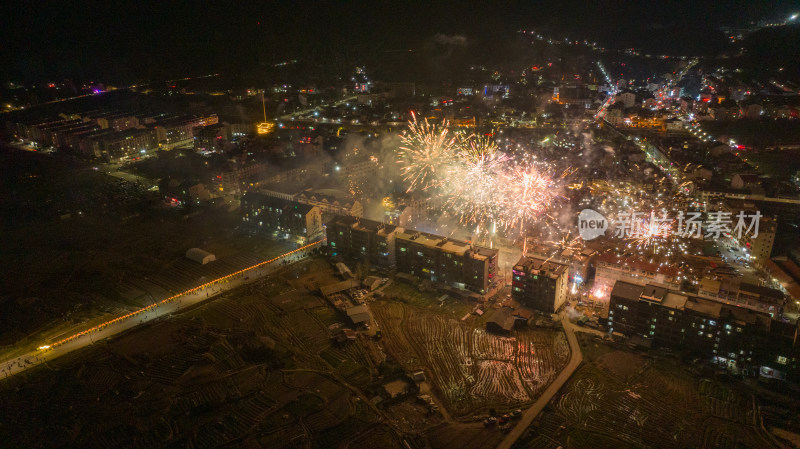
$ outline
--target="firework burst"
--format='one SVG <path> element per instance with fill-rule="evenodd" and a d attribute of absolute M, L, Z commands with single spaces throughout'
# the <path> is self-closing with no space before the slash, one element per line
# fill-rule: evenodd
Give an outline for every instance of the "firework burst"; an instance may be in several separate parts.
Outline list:
<path fill-rule="evenodd" d="M 446 180 L 442 185 L 442 191 L 446 198 L 446 204 L 449 211 L 458 217 L 462 224 L 472 223 L 480 226 L 497 221 L 500 208 L 497 200 L 500 189 L 500 181 L 508 163 L 511 159 L 508 155 L 498 150 L 497 145 L 490 139 L 471 136 L 463 140 L 455 159 L 446 171 Z"/>
<path fill-rule="evenodd" d="M 554 171 L 551 166 L 527 156 L 522 160 L 499 149 L 498 144 L 490 138 L 451 132 L 445 120 L 439 125 L 432 125 L 425 120 L 419 122 L 414 115 L 408 129 L 400 136 L 402 140 L 398 156 L 402 177 L 408 184 L 408 191 L 425 191 L 444 200 L 445 212 L 449 215 L 457 218 L 461 224 L 475 226 L 478 233 L 499 228 L 508 231 L 512 229 L 521 229 L 546 217 L 560 196 L 562 180 L 574 171 L 566 170 L 559 175 L 551 175 Z"/>
<path fill-rule="evenodd" d="M 447 121 L 443 121 L 441 125 L 431 124 L 425 119 L 421 122 L 417 120 L 416 115 L 412 113 L 412 119 L 409 123 L 409 128 L 400 136 L 402 141 L 399 150 L 398 161 L 401 165 L 401 172 L 403 179 L 409 183 L 408 191 L 417 190 L 425 190 L 437 187 L 441 184 L 445 170 L 452 164 L 455 156 L 456 135 L 450 132 Z"/>
<path fill-rule="evenodd" d="M 506 228 L 520 228 L 541 218 L 553 205 L 558 196 L 558 188 L 553 178 L 549 176 L 545 170 L 532 163 L 518 165 L 506 171 L 501 181 L 502 185 L 501 200 L 503 212 L 503 218 L 502 225 Z"/>

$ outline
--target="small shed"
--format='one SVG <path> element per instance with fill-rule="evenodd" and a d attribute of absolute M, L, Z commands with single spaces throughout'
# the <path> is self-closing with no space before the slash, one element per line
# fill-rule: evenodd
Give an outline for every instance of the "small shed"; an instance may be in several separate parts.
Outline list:
<path fill-rule="evenodd" d="M 356 341 L 357 337 L 357 333 L 351 329 L 345 328 L 337 335 L 336 340 L 339 343 L 351 342 Z"/>
<path fill-rule="evenodd" d="M 215 261 L 216 259 L 215 255 L 199 248 L 190 248 L 186 253 L 187 258 L 196 262 L 204 265 L 211 262 Z"/>
<path fill-rule="evenodd" d="M 514 328 L 515 320 L 510 309 L 506 308 L 502 308 L 493 313 L 486 323 L 486 330 L 495 333 L 506 334 L 510 333 Z"/>
<path fill-rule="evenodd" d="M 376 289 L 382 284 L 382 280 L 380 277 L 376 276 L 368 276 L 368 277 L 364 279 L 363 283 L 364 287 L 370 289 L 368 290 L 373 291 Z"/>
<path fill-rule="evenodd" d="M 343 292 L 353 288 L 359 288 L 359 283 L 355 280 L 348 280 L 334 283 L 323 286 L 319 289 L 321 293 L 324 297 L 329 298 L 335 294 Z"/>
<path fill-rule="evenodd" d="M 370 316 L 367 307 L 364 305 L 358 305 L 360 306 L 351 307 L 346 309 L 346 313 L 353 323 L 357 325 L 362 323 L 366 323 L 370 321 Z"/>

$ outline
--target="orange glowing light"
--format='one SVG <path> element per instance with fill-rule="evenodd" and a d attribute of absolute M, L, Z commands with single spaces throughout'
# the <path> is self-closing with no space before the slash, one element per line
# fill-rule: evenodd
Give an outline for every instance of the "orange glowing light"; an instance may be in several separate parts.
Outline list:
<path fill-rule="evenodd" d="M 257 264 L 230 274 L 188 290 L 182 293 L 177 294 L 150 305 L 113 319 L 48 345 L 42 345 L 37 349 L 44 350 L 49 349 L 63 344 L 95 331 L 100 330 L 107 326 L 121 321 L 133 316 L 143 313 L 160 305 L 165 304 L 182 296 L 197 292 L 205 288 L 224 281 L 228 281 L 235 276 L 264 266 L 285 257 L 312 247 L 321 244 L 323 241 L 318 241 L 303 246 L 269 260 Z"/>

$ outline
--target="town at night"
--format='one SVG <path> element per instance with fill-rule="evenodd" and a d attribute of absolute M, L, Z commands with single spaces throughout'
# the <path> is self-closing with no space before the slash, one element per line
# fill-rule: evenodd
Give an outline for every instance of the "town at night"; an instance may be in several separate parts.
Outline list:
<path fill-rule="evenodd" d="M 67 2 L 11 3 L 0 6 L 0 286 L 0 448 L 751 449 L 800 449 L 800 5 L 791 1 L 531 2 L 152 2 Z"/>

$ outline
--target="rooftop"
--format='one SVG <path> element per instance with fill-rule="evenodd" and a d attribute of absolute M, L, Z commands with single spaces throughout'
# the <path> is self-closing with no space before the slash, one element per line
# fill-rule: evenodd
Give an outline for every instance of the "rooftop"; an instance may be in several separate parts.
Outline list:
<path fill-rule="evenodd" d="M 672 292 L 668 292 L 662 301 L 662 305 L 671 309 L 684 310 L 686 303 L 688 299 L 688 296 Z"/>
<path fill-rule="evenodd" d="M 721 316 L 722 304 L 714 301 L 703 299 L 704 298 L 690 297 L 685 304 L 685 308 L 696 312 L 718 318 Z"/>
<path fill-rule="evenodd" d="M 326 285 L 321 287 L 320 290 L 323 295 L 327 297 L 333 294 L 353 288 L 356 288 L 360 286 L 359 282 L 355 280 L 348 280 L 344 281 Z"/>
<path fill-rule="evenodd" d="M 667 289 L 651 284 L 646 284 L 640 297 L 648 299 L 653 301 L 662 302 L 667 293 Z"/>
<path fill-rule="evenodd" d="M 361 313 L 368 313 L 368 308 L 364 305 L 357 305 L 359 306 L 354 306 L 347 309 L 346 310 L 347 315 L 350 316 Z"/>
<path fill-rule="evenodd" d="M 486 322 L 488 328 L 492 324 L 501 330 L 508 332 L 512 330 L 514 326 L 515 320 L 512 310 L 508 308 L 502 308 L 495 311 L 490 318 Z"/>
<path fill-rule="evenodd" d="M 524 256 L 514 265 L 514 270 L 530 273 L 546 275 L 552 277 L 558 277 L 568 269 L 567 265 L 548 259 L 535 256 Z"/>
<path fill-rule="evenodd" d="M 641 295 L 644 290 L 644 287 L 639 285 L 629 283 L 622 281 L 616 281 L 611 293 L 611 297 L 619 297 L 625 299 L 634 301 L 639 300 Z"/>
<path fill-rule="evenodd" d="M 469 245 L 464 242 L 455 241 L 451 240 L 446 240 L 439 245 L 442 250 L 459 255 L 464 255 L 468 249 L 469 251 Z"/>

